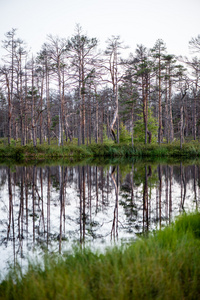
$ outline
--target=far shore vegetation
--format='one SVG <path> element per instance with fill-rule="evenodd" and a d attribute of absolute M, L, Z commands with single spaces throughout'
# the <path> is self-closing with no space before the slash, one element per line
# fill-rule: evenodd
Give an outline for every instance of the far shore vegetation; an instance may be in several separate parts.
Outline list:
<path fill-rule="evenodd" d="M 135 49 L 130 49 L 129 57 L 123 57 L 124 44 L 119 36 L 112 36 L 107 40 L 105 49 L 98 49 L 99 43 L 97 38 L 87 36 L 80 24 L 76 24 L 74 32 L 69 38 L 49 34 L 37 54 L 30 53 L 25 42 L 18 35 L 17 29 L 13 28 L 5 34 L 5 39 L 1 42 L 4 52 L 0 66 L 0 138 L 11 147 L 0 147 L 0 156 L 21 158 L 26 157 L 72 157 L 107 156 L 179 156 L 198 156 L 200 152 L 198 142 L 200 135 L 200 89 L 199 85 L 200 71 L 200 59 L 196 56 L 189 58 L 169 54 L 165 42 L 158 38 L 150 48 L 138 43 Z M 200 35 L 188 41 L 192 54 L 199 53 Z M 187 139 L 194 142 L 186 144 Z"/>
<path fill-rule="evenodd" d="M 0 159 L 11 158 L 17 161 L 21 161 L 29 159 L 59 159 L 61 158 L 66 159 L 81 160 L 85 158 L 96 158 L 100 157 L 109 158 L 118 158 L 145 157 L 153 159 L 158 158 L 181 158 L 185 159 L 190 158 L 196 158 L 200 157 L 200 143 L 197 141 L 193 141 L 185 142 L 180 149 L 180 142 L 166 143 L 160 144 L 154 143 L 150 144 L 138 143 L 131 145 L 131 143 L 120 143 L 118 144 L 112 141 L 108 141 L 104 143 L 93 143 L 86 145 L 78 145 L 76 140 L 70 142 L 66 142 L 63 146 L 59 146 L 53 143 L 50 145 L 44 143 L 40 146 L 39 142 L 35 147 L 32 142 L 24 146 L 20 145 L 20 141 L 12 141 L 10 145 L 7 144 L 5 139 L 0 139 Z"/>

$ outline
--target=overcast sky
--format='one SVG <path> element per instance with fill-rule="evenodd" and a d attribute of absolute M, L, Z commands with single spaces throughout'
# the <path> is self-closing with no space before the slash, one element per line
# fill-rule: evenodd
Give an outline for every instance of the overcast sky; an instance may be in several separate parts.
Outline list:
<path fill-rule="evenodd" d="M 200 34 L 200 0 L 0 0 L 0 9 L 1 13 L 0 24 L 0 40 L 5 39 L 5 33 L 14 28 L 18 28 L 17 36 L 25 41 L 34 54 L 39 51 L 41 46 L 46 40 L 47 34 L 57 35 L 61 37 L 70 37 L 74 32 L 75 26 L 78 22 L 82 27 L 84 32 L 90 37 L 96 37 L 100 42 L 99 48 L 104 48 L 106 39 L 114 35 L 119 35 L 124 44 L 130 46 L 129 51 L 134 53 L 137 44 L 142 44 L 147 47 L 153 47 L 157 39 L 163 39 L 167 47 L 168 53 L 178 55 L 189 55 L 188 43 L 191 38 Z"/>

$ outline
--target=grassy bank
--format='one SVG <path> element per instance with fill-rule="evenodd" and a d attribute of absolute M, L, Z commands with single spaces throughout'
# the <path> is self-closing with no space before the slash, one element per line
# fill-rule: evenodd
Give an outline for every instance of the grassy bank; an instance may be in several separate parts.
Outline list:
<path fill-rule="evenodd" d="M 26 274 L 22 275 L 20 269 L 11 271 L 7 277 L 0 285 L 0 299 L 110 299 L 200 299 L 200 214 L 196 213 L 188 216 L 185 215 L 181 217 L 173 224 L 161 231 L 156 232 L 147 238 L 140 239 L 131 245 L 108 250 L 103 254 L 93 253 L 89 250 L 75 250 L 73 254 L 60 257 L 56 256 L 47 257 L 44 261 L 43 267 L 38 264 L 30 264 Z"/>
<path fill-rule="evenodd" d="M 59 147 L 55 145 L 47 146 L 49 145 L 38 145 L 34 148 L 31 144 L 24 146 L 19 145 L 13 146 L 6 146 L 0 145 L 0 158 L 12 158 L 16 160 L 35 159 L 56 159 L 61 158 L 79 160 L 84 158 L 95 157 L 133 157 L 131 156 L 140 157 L 151 157 L 149 158 L 158 157 L 181 157 L 185 158 L 200 157 L 200 143 L 196 142 L 192 142 L 188 143 L 185 143 L 181 150 L 179 143 L 167 144 L 163 144 L 159 145 L 157 144 L 147 145 L 141 144 L 137 144 L 133 146 L 125 144 L 116 144 L 112 143 L 104 144 L 96 144 L 94 143 L 88 146 L 84 145 L 80 146 L 72 144 L 67 144 L 62 147 Z"/>

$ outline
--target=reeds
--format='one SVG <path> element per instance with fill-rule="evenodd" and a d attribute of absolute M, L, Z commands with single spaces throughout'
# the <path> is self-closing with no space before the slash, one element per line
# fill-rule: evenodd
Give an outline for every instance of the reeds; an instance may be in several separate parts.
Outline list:
<path fill-rule="evenodd" d="M 200 157 L 200 144 L 197 142 L 192 142 L 188 143 L 185 143 L 181 149 L 179 143 L 167 144 L 147 144 L 149 145 L 141 144 L 137 144 L 133 146 L 128 144 L 116 144 L 112 143 L 102 144 L 97 144 L 83 145 L 79 146 L 72 143 L 69 143 L 63 146 L 52 145 L 50 146 L 46 144 L 34 146 L 30 144 L 24 146 L 18 145 L 6 146 L 0 145 L 0 157 L 4 158 L 11 158 L 17 161 L 34 158 L 37 159 L 42 159 L 73 158 L 80 159 L 92 157 L 94 158 L 101 157 L 108 157 L 112 158 L 117 157 L 121 157 L 126 158 L 135 156 L 136 157 L 146 157 L 150 158 L 167 157 L 171 157 L 178 158 L 176 157 L 189 158 Z"/>
<path fill-rule="evenodd" d="M 108 249 L 103 253 L 93 252 L 89 249 L 75 249 L 73 254 L 67 254 L 61 257 L 57 255 L 51 256 L 46 256 L 42 264 L 36 263 L 30 263 L 28 269 L 23 276 L 20 268 L 11 270 L 6 279 L 0 284 L 0 299 L 200 299 L 200 213 L 195 213 L 190 215 L 184 215 L 178 218 L 175 223 L 164 229 L 150 234 L 148 238 L 141 238 L 132 244 Z"/>

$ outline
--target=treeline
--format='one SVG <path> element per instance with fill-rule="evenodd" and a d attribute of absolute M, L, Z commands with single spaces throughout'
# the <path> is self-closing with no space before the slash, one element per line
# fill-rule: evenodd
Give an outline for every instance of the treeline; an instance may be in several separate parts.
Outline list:
<path fill-rule="evenodd" d="M 178 138 L 182 147 L 185 138 L 196 140 L 200 134 L 200 81 L 200 59 L 196 56 L 190 59 L 168 54 L 165 44 L 160 38 L 150 50 L 143 45 L 137 45 L 134 54 L 130 54 L 128 58 L 122 58 L 124 46 L 118 36 L 113 36 L 107 40 L 107 48 L 103 51 L 98 51 L 98 42 L 96 38 L 91 38 L 84 34 L 81 27 L 77 24 L 74 34 L 67 39 L 49 35 L 36 56 L 31 55 L 26 47 L 25 42 L 17 37 L 16 29 L 13 29 L 5 34 L 5 40 L 1 42 L 5 51 L 0 68 L 0 136 L 7 139 L 9 145 L 13 141 L 21 141 L 21 145 L 25 145 L 31 141 L 34 145 L 46 143 L 50 144 L 56 142 L 60 147 L 66 141 L 77 140 L 78 144 L 102 143 L 111 139 L 118 143 L 123 142 L 131 143 L 140 142 L 148 143 L 157 142 L 171 142 Z M 200 53 L 200 35 L 188 41 L 193 53 Z"/>

